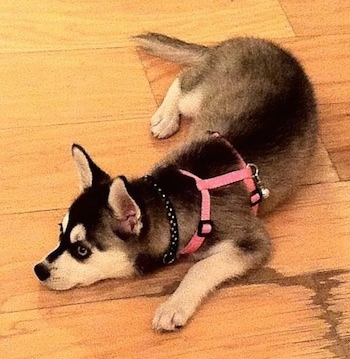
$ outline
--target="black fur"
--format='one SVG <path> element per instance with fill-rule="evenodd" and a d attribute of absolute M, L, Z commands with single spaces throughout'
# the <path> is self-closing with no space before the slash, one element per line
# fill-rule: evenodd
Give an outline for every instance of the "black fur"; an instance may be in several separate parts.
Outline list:
<path fill-rule="evenodd" d="M 248 163 L 257 164 L 262 182 L 270 191 L 270 198 L 259 207 L 259 215 L 263 215 L 289 196 L 304 174 L 317 142 L 317 118 L 316 103 L 312 87 L 301 65 L 290 53 L 271 43 L 260 39 L 244 38 L 232 39 L 211 47 L 191 44 L 159 34 L 145 34 L 135 38 L 144 50 L 161 57 L 189 65 L 179 76 L 172 87 L 168 99 L 175 111 L 169 115 L 160 108 L 155 115 L 167 130 L 179 112 L 194 119 L 188 141 L 161 162 L 150 173 L 169 198 L 176 212 L 179 230 L 179 250 L 185 247 L 197 229 L 201 210 L 201 195 L 193 179 L 182 174 L 179 170 L 186 170 L 204 179 L 221 175 L 241 168 L 241 157 Z M 73 203 L 69 210 L 69 222 L 65 233 L 61 234 L 59 247 L 46 258 L 50 264 L 67 249 L 77 259 L 77 246 L 70 244 L 69 233 L 76 224 L 82 224 L 86 229 L 86 240 L 90 246 L 105 251 L 109 248 L 128 260 L 120 264 L 123 272 L 120 276 L 133 274 L 134 270 L 141 274 L 148 273 L 163 266 L 163 256 L 169 245 L 169 223 L 161 198 L 143 178 L 128 181 L 125 177 L 121 177 L 125 186 L 113 181 L 108 174 L 101 170 L 80 146 L 74 145 L 77 164 L 85 190 Z M 211 199 L 211 218 L 214 224 L 213 230 L 193 257 L 197 260 L 205 258 L 232 271 L 220 280 L 243 274 L 266 263 L 271 253 L 271 240 L 261 220 L 251 210 L 250 194 L 242 181 L 210 191 Z M 216 280 L 215 266 L 196 263 L 197 268 L 205 267 L 208 275 Z M 206 279 L 203 275 L 196 276 L 196 271 L 190 271 L 188 275 L 194 283 Z M 209 136 L 208 131 L 218 132 L 238 151 L 240 157 L 224 139 Z M 171 328 L 156 320 L 154 326 L 158 330 Z M 199 294 L 201 300 L 218 283 Z M 164 132 L 158 132 L 159 137 L 173 134 Z M 38 274 L 43 277 L 47 275 L 37 267 Z M 181 298 L 179 302 L 185 305 L 190 304 Z M 190 290 L 185 289 L 186 296 L 191 296 Z M 193 108 L 199 109 L 195 114 L 191 112 Z"/>

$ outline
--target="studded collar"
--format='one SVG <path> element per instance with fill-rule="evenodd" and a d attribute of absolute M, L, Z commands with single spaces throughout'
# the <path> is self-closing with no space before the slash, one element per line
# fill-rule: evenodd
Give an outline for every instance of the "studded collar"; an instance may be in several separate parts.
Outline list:
<path fill-rule="evenodd" d="M 193 178 L 195 181 L 197 189 L 201 192 L 202 197 L 201 216 L 197 230 L 188 244 L 181 250 L 180 255 L 189 254 L 194 252 L 199 249 L 207 236 L 211 234 L 213 230 L 213 223 L 210 218 L 210 197 L 209 190 L 226 186 L 234 183 L 243 181 L 250 195 L 252 209 L 255 214 L 257 214 L 259 204 L 263 198 L 269 197 L 269 190 L 262 185 L 258 172 L 257 166 L 253 164 L 246 164 L 242 158 L 227 140 L 217 133 L 212 133 L 211 136 L 223 140 L 235 153 L 239 160 L 241 169 L 230 172 L 223 175 L 204 180 L 187 171 L 179 170 L 184 175 Z M 175 210 L 169 198 L 153 177 L 152 175 L 147 175 L 142 178 L 150 184 L 153 189 L 158 195 L 164 205 L 166 213 L 170 226 L 170 243 L 163 257 L 163 264 L 170 264 L 174 262 L 177 255 L 179 244 L 179 235 L 177 219 Z"/>
<path fill-rule="evenodd" d="M 168 247 L 163 257 L 163 264 L 170 264 L 174 262 L 176 257 L 179 245 L 179 234 L 177 221 L 176 214 L 175 210 L 169 198 L 155 180 L 153 176 L 147 175 L 142 178 L 147 182 L 150 183 L 153 189 L 159 196 L 165 208 L 167 217 L 170 225 L 170 242 Z"/>

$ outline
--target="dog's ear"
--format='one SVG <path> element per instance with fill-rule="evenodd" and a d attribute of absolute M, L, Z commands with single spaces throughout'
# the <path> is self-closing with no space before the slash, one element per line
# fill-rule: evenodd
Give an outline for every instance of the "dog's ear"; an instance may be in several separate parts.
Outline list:
<path fill-rule="evenodd" d="M 110 176 L 100 169 L 93 161 L 84 149 L 79 145 L 73 143 L 72 150 L 72 154 L 76 164 L 80 178 L 81 186 L 82 190 L 104 182 L 107 182 L 111 180 Z"/>
<path fill-rule="evenodd" d="M 115 227 L 115 231 L 126 235 L 139 234 L 142 227 L 141 217 L 141 213 L 140 209 L 134 200 L 128 192 L 123 178 L 119 177 L 112 182 L 110 189 L 108 200 L 109 205 L 113 210 L 116 221 L 114 225 Z"/>

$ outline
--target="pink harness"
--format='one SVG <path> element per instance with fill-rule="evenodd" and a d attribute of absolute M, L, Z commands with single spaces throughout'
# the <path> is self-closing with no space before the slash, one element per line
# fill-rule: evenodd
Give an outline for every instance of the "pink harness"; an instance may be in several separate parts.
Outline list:
<path fill-rule="evenodd" d="M 254 214 L 257 214 L 259 205 L 263 198 L 268 198 L 269 192 L 267 189 L 262 187 L 260 179 L 258 175 L 258 169 L 256 165 L 252 164 L 246 164 L 240 155 L 235 151 L 230 143 L 219 135 L 215 133 L 213 136 L 220 138 L 226 141 L 229 146 L 236 152 L 240 162 L 241 169 L 208 179 L 202 179 L 195 175 L 185 170 L 180 170 L 181 173 L 195 180 L 197 188 L 201 193 L 202 197 L 201 212 L 201 217 L 197 230 L 190 241 L 180 253 L 183 255 L 192 253 L 199 249 L 207 236 L 213 231 L 213 225 L 210 214 L 210 195 L 209 190 L 218 188 L 238 182 L 243 181 L 247 189 L 251 195 L 251 204 Z"/>

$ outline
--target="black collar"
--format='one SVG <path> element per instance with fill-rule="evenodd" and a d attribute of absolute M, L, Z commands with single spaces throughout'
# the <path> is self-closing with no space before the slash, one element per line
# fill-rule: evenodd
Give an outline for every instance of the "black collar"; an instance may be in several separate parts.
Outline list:
<path fill-rule="evenodd" d="M 163 256 L 163 264 L 170 264 L 174 262 L 176 257 L 179 244 L 179 236 L 177 220 L 175 211 L 173 206 L 169 198 L 151 175 L 147 175 L 142 178 L 149 183 L 150 183 L 155 192 L 158 194 L 161 200 L 165 207 L 166 213 L 170 226 L 170 242 L 168 248 Z"/>

